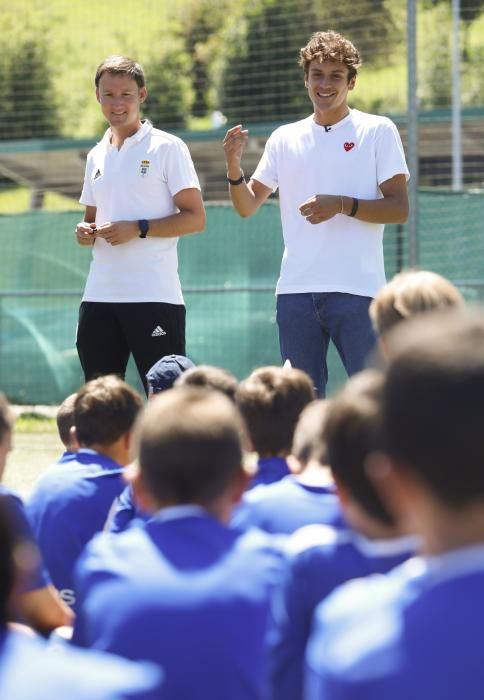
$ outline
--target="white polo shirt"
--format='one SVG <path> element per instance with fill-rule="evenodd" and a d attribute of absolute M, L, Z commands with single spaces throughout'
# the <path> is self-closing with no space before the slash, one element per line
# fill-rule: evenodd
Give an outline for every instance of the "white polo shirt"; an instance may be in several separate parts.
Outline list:
<path fill-rule="evenodd" d="M 388 118 L 364 113 L 354 109 L 347 116 L 328 130 L 314 122 L 313 116 L 276 129 L 267 141 L 264 153 L 252 177 L 273 190 L 279 188 L 281 217 L 285 247 L 276 293 L 337 292 L 373 297 L 385 282 L 383 251 L 383 224 L 368 223 L 339 214 L 327 221 L 316 225 L 307 222 L 299 211 L 299 206 L 315 194 L 347 195 L 363 199 L 375 199 L 383 197 L 379 185 L 397 174 L 409 175 L 400 137 L 395 126 Z"/>
<path fill-rule="evenodd" d="M 107 130 L 102 140 L 88 154 L 83 188 L 80 200 L 83 205 L 96 207 L 96 225 L 115 221 L 163 218 L 178 213 L 173 198 L 180 190 L 191 188 L 201 189 L 187 145 L 176 136 L 155 128 L 146 120 L 136 134 L 126 139 L 120 150 L 110 144 L 111 130 Z M 93 247 L 91 264 L 82 301 L 109 302 L 160 302 L 184 304 L 178 273 L 177 238 L 158 238 L 149 236 L 145 239 L 137 238 L 114 247 L 99 237 Z"/>

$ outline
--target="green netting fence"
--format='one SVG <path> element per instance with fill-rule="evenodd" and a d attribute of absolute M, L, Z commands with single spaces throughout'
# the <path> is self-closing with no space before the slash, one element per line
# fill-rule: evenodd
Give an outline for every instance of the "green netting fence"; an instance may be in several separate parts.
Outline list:
<path fill-rule="evenodd" d="M 80 212 L 37 212 L 0 217 L 0 387 L 13 402 L 33 404 L 56 404 L 81 384 L 83 379 L 75 348 L 75 337 L 78 307 L 90 260 L 90 250 L 76 245 L 73 233 Z M 197 363 L 207 363 L 225 367 L 241 379 L 257 366 L 280 363 L 275 318 L 274 289 L 282 253 L 279 213 L 277 202 L 269 202 L 250 220 L 241 220 L 225 202 L 207 206 L 207 226 L 204 234 L 186 237 L 179 242 L 180 271 L 187 308 L 187 354 Z M 422 191 L 419 196 L 420 266 L 435 270 L 457 282 L 469 299 L 480 300 L 484 286 L 484 192 L 457 193 Z M 385 241 L 386 272 L 389 277 L 406 265 L 407 235 L 405 226 L 386 226 Z M 330 353 L 330 392 L 344 380 L 344 372 L 333 348 Z M 130 363 L 127 379 L 136 387 L 141 388 L 134 366 Z"/>

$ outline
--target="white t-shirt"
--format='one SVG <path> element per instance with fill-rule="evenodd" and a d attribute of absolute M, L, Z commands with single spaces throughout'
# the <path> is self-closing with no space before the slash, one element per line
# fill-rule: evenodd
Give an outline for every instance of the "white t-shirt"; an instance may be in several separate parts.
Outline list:
<path fill-rule="evenodd" d="M 383 251 L 383 224 L 372 224 L 339 214 L 327 221 L 316 225 L 307 222 L 299 211 L 299 205 L 316 194 L 348 195 L 363 199 L 375 199 L 383 197 L 378 185 L 398 174 L 409 176 L 400 136 L 394 124 L 388 118 L 364 113 L 353 109 L 347 116 L 328 130 L 314 122 L 313 115 L 300 121 L 277 128 L 268 139 L 264 153 L 252 177 L 273 190 L 279 188 L 282 225 L 285 247 L 276 294 L 311 292 L 340 292 L 373 297 L 385 282 Z"/>
<path fill-rule="evenodd" d="M 96 207 L 96 222 L 98 226 L 114 221 L 163 218 L 178 212 L 172 197 L 184 189 L 200 187 L 190 154 L 185 143 L 175 136 L 155 128 L 146 120 L 136 134 L 126 139 L 120 150 L 110 144 L 111 132 L 109 128 L 103 138 L 88 154 L 84 184 L 80 200 L 82 204 Z M 93 247 L 91 265 L 82 301 L 111 302 L 160 302 L 184 304 L 178 273 L 177 237 L 167 238 L 151 237 L 137 238 L 114 247 L 99 237 Z"/>

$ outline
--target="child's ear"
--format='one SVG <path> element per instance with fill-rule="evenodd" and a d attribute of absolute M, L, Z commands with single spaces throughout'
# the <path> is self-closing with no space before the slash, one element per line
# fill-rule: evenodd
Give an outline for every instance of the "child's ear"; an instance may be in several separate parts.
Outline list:
<path fill-rule="evenodd" d="M 239 503 L 244 493 L 248 487 L 252 477 L 241 464 L 238 472 L 234 476 L 232 483 L 231 496 L 231 501 L 233 505 Z"/>
<path fill-rule="evenodd" d="M 141 472 L 137 463 L 132 463 L 125 471 L 125 478 L 132 487 L 135 501 L 141 510 L 148 513 L 154 512 L 157 510 L 157 506 L 149 491 L 145 486 Z"/>
<path fill-rule="evenodd" d="M 337 494 L 338 498 L 340 502 L 343 507 L 351 500 L 351 495 L 349 491 L 342 481 L 339 480 L 338 477 L 334 476 L 334 481 Z"/>
<path fill-rule="evenodd" d="M 244 428 L 241 435 L 242 447 L 244 452 L 251 453 L 255 451 L 254 446 L 250 438 L 248 431 L 244 425 Z"/>
<path fill-rule="evenodd" d="M 77 431 L 75 426 L 74 425 L 70 427 L 69 434 L 69 446 L 71 449 L 71 451 L 76 451 L 81 448 L 77 437 Z"/>
<path fill-rule="evenodd" d="M 127 451 L 131 451 L 130 450 L 132 446 L 132 433 L 133 432 L 129 431 L 122 436 L 123 438 L 123 444 L 126 450 Z"/>
<path fill-rule="evenodd" d="M 415 503 L 420 500 L 419 491 L 419 482 L 406 466 L 382 452 L 371 454 L 367 459 L 366 466 L 367 474 L 387 510 L 393 517 L 405 530 L 413 531 L 414 507 Z"/>
<path fill-rule="evenodd" d="M 286 456 L 286 461 L 289 467 L 290 472 L 293 474 L 300 474 L 303 470 L 305 465 L 303 465 L 299 459 L 292 454 Z"/>

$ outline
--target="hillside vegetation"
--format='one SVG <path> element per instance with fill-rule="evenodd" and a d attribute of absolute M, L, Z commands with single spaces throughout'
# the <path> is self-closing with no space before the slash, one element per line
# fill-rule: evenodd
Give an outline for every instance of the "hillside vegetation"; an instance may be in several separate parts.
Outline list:
<path fill-rule="evenodd" d="M 402 112 L 406 107 L 406 4 L 400 0 L 340 0 L 337 4 L 316 0 L 141 0 L 134 5 L 131 0 L 15 0 L 0 0 L 0 25 L 2 40 L 0 63 L 0 85 L 3 97 L 0 107 L 0 139 L 43 137 L 91 137 L 101 132 L 104 124 L 94 97 L 93 76 L 97 63 L 109 54 L 120 53 L 136 57 L 146 69 L 150 95 L 145 112 L 156 124 L 170 128 L 208 128 L 211 114 L 217 109 L 233 120 L 239 113 L 246 121 L 280 121 L 304 115 L 309 108 L 297 59 L 298 49 L 313 30 L 333 28 L 348 35 L 362 51 L 364 63 L 352 101 L 355 107 L 389 113 Z M 419 95 L 422 108 L 449 106 L 451 91 L 450 1 L 422 0 L 419 5 Z M 480 79 L 484 45 L 484 20 L 481 0 L 462 2 L 461 36 L 463 49 L 462 94 L 464 106 L 484 104 L 484 82 Z"/>

